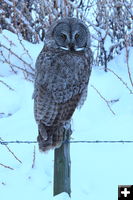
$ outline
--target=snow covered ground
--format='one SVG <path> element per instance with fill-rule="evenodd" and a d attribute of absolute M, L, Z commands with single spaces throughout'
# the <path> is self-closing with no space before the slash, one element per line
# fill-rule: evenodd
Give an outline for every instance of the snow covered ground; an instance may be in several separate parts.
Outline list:
<path fill-rule="evenodd" d="M 88 97 L 83 107 L 79 110 L 75 111 L 72 122 L 73 131 L 72 140 L 133 140 L 133 96 L 121 80 L 111 72 L 105 73 L 101 67 L 93 67 L 92 73 L 88 89 Z M 132 172 L 133 166 L 132 156 L 133 152 L 133 143 L 109 144 L 97 143 L 99 144 L 77 143 L 71 143 L 71 178 L 72 200 L 95 200 L 99 199 L 104 200 L 117 200 L 118 185 L 133 185 L 133 176 Z M 64 200 L 70 198 L 64 193 L 55 197 L 54 198 L 52 193 L 53 189 L 53 167 L 54 161 L 53 151 L 50 151 L 46 154 L 39 152 L 37 144 L 9 144 L 8 146 L 19 160 L 15 158 L 6 146 L 0 144 L 0 163 L 13 169 L 10 169 L 0 165 L 0 199 L 5 200 L 13 199 L 16 200 L 31 199 Z M 15 75 L 12 71 L 9 64 L 0 62 L 0 80 L 9 85 L 13 90 L 11 90 L 0 81 L 0 139 L 6 141 L 20 140 L 29 141 L 35 141 L 37 136 L 37 126 L 34 119 L 33 112 L 33 102 L 32 97 L 33 87 L 33 83 L 24 79 L 21 70 Z M 43 45 L 43 44 L 33 45 L 23 40 L 23 43 L 33 60 L 28 56 L 16 36 L 8 31 L 4 31 L 5 38 L 2 33 L 0 37 L 1 42 L 10 48 L 26 61 L 34 66 L 35 60 Z M 127 72 L 126 55 L 126 50 L 123 50 L 121 55 L 117 56 L 108 64 L 108 68 L 112 70 L 132 89 Z M 19 66 L 24 65 L 21 61 L 3 48 L 2 50 L 5 56 L 13 63 Z M 129 55 L 129 66 L 132 67 L 133 59 L 133 48 L 130 48 Z M 111 111 L 104 100 L 100 96 L 98 92 L 109 101 Z M 13 41 L 15 45 L 10 45 L 6 37 Z M 34 158 L 34 149 L 35 151 L 35 163 L 33 162 Z"/>

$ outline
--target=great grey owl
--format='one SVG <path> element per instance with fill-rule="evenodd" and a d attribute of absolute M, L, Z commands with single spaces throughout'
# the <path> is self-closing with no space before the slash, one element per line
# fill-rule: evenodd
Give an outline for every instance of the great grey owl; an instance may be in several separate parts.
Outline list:
<path fill-rule="evenodd" d="M 88 84 L 91 71 L 92 53 L 90 47 L 90 34 L 86 25 L 80 20 L 76 18 L 63 18 L 54 23 L 48 30 L 45 37 L 45 43 L 43 48 L 38 57 L 36 62 L 35 79 L 34 91 L 33 95 L 34 101 L 34 113 L 36 121 L 38 125 L 38 129 L 39 133 L 38 140 L 40 149 L 43 151 L 59 146 L 63 140 L 62 131 L 63 133 L 63 128 L 70 120 L 75 110 L 78 105 L 82 105 L 86 97 L 87 89 Z"/>

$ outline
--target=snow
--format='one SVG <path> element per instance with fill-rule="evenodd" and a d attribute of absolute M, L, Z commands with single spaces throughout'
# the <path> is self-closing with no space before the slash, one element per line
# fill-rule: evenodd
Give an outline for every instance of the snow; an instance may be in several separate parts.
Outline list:
<path fill-rule="evenodd" d="M 133 140 L 133 128 L 132 124 L 133 120 L 133 96 L 123 83 L 111 72 L 105 73 L 101 67 L 94 66 L 93 69 L 88 89 L 88 96 L 84 105 L 80 110 L 76 110 L 73 117 L 72 124 L 73 131 L 72 140 Z M 100 143 L 96 144 L 80 143 L 71 143 L 71 191 L 72 189 L 71 199 L 85 200 L 108 199 L 108 200 L 117 199 L 117 195 L 118 185 L 128 185 L 132 184 L 133 177 L 132 173 L 133 163 L 131 159 L 133 150 L 133 143 L 127 144 L 106 144 Z M 8 146 L 21 161 L 21 164 L 4 145 L 0 145 L 0 163 L 13 168 L 14 170 L 6 168 L 0 165 L 0 197 L 4 200 L 12 199 L 17 200 L 26 199 L 30 199 L 34 200 L 43 198 L 49 200 L 69 200 L 69 196 L 65 193 L 53 197 L 53 170 L 54 158 L 53 151 L 44 154 L 39 151 L 37 144 L 9 144 Z M 1 67 L 0 75 L 0 79 L 14 89 L 13 91 L 0 82 L 0 113 L 5 113 L 0 115 L 0 138 L 6 141 L 20 140 L 29 141 L 35 141 L 37 136 L 37 126 L 34 119 L 32 94 L 33 92 L 33 83 L 24 79 L 23 73 L 20 73 L 14 74 L 8 64 L 4 63 L 0 63 Z M 14 42 L 15 45 L 11 48 L 17 54 L 34 67 L 35 60 L 38 54 L 42 49 L 43 43 L 34 45 L 24 41 L 22 41 L 32 58 L 32 61 L 26 54 L 17 36 L 8 31 L 4 31 L 4 35 Z M 126 60 L 126 51 L 125 49 L 108 64 L 108 68 L 112 70 L 132 89 L 128 75 Z M 10 55 L 13 63 L 18 65 L 24 64 L 15 56 Z M 115 115 L 110 110 L 105 101 L 98 94 L 94 87 L 98 90 L 103 97 L 110 102 L 112 100 L 109 104 Z M 129 64 L 131 69 L 133 61 L 133 48 L 130 48 Z M 8 47 L 9 43 L 1 33 L 0 38 Z M 8 57 L 7 51 L 1 47 L 4 55 Z M 34 157 L 34 147 L 35 149 L 35 164 L 32 168 Z"/>

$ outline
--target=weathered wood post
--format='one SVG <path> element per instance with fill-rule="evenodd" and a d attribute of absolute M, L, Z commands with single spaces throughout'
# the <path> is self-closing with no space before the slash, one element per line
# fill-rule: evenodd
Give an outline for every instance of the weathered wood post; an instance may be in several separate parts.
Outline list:
<path fill-rule="evenodd" d="M 71 130 L 65 130 L 64 128 L 64 142 L 59 148 L 55 149 L 54 154 L 54 193 L 53 191 L 54 196 L 59 194 L 63 192 L 69 193 L 68 194 L 70 197 L 71 195 L 71 169 L 70 152 L 70 143 L 69 141 L 71 133 Z"/>

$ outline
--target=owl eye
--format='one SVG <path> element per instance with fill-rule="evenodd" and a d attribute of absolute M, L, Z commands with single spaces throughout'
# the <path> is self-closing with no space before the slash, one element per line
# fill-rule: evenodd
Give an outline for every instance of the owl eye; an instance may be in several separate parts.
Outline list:
<path fill-rule="evenodd" d="M 77 32 L 75 35 L 75 39 L 78 39 L 79 38 L 79 34 Z"/>
<path fill-rule="evenodd" d="M 61 37 L 64 41 L 68 38 L 67 37 L 65 34 L 61 33 Z"/>

